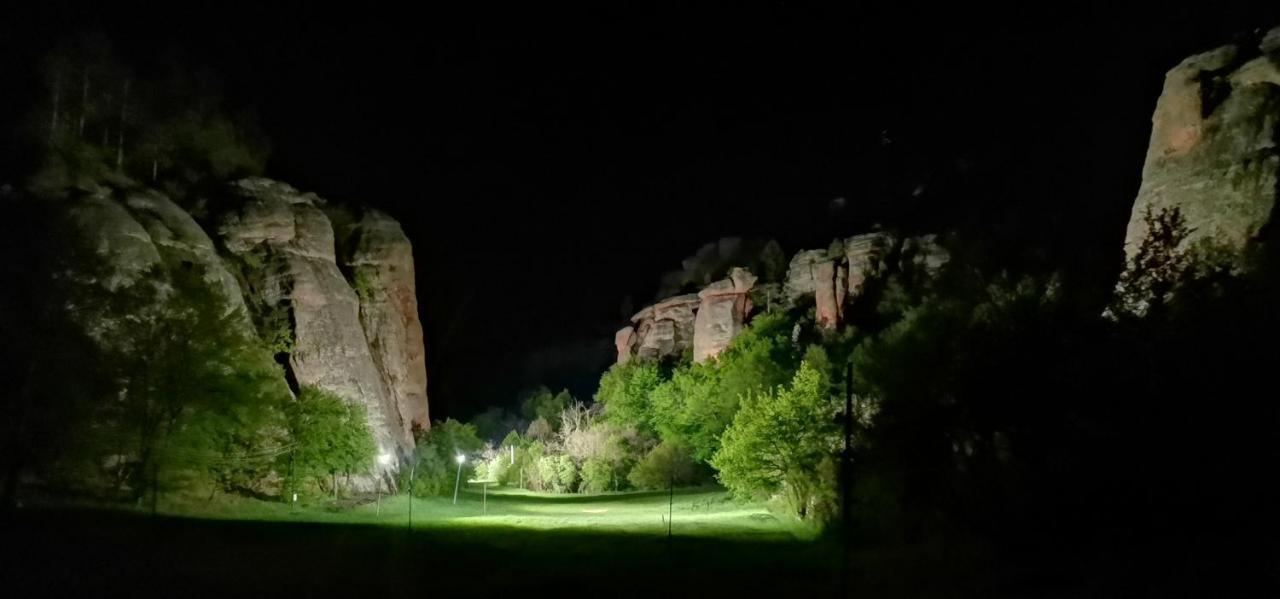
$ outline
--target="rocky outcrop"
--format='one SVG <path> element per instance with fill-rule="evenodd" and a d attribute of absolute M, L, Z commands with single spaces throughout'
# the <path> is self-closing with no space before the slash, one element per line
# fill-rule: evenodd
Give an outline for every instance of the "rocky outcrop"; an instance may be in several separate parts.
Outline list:
<path fill-rule="evenodd" d="M 887 261 L 897 250 L 894 237 L 886 233 L 876 232 L 834 241 L 827 250 L 802 250 L 792 258 L 784 284 L 786 299 L 792 305 L 810 296 L 814 297 L 816 323 L 824 330 L 833 330 L 843 322 L 846 304 L 861 295 L 867 282 L 883 274 Z"/>
<path fill-rule="evenodd" d="M 163 195 L 155 191 L 129 194 L 125 201 L 126 207 L 146 231 L 162 260 L 168 268 L 176 268 L 186 264 L 195 264 L 202 268 L 206 282 L 214 286 L 226 301 L 226 313 L 238 315 L 236 321 L 248 331 L 251 326 L 239 285 L 224 261 L 219 255 L 211 239 L 190 214 Z"/>
<path fill-rule="evenodd" d="M 198 268 L 205 280 L 217 292 L 210 296 L 222 305 L 223 313 L 232 316 L 227 323 L 241 328 L 240 332 L 251 338 L 255 333 L 246 312 L 238 284 L 217 252 L 211 239 L 189 214 L 160 193 L 148 190 L 120 192 L 102 188 L 92 195 L 78 200 L 68 211 L 68 222 L 77 241 L 96 258 L 93 267 L 81 259 L 72 272 L 62 274 L 110 293 L 146 285 L 152 288 L 135 296 L 139 302 L 146 298 L 160 299 L 171 292 L 171 276 L 179 269 Z M 118 326 L 136 326 L 148 306 L 131 306 L 135 313 L 122 315 L 97 312 L 90 314 L 81 313 L 77 306 L 69 306 L 72 316 L 97 343 L 107 346 L 113 345 L 118 337 L 111 332 Z"/>
<path fill-rule="evenodd" d="M 752 306 L 748 295 L 757 279 L 755 275 L 742 268 L 732 268 L 728 278 L 713 283 L 698 293 L 700 301 L 695 318 L 694 327 L 693 360 L 699 364 L 722 352 L 742 329 Z"/>
<path fill-rule="evenodd" d="M 245 291 L 256 296 L 250 300 L 288 311 L 293 342 L 287 356 L 288 367 L 299 384 L 319 387 L 365 407 L 380 455 L 407 455 L 413 445 L 409 423 L 404 422 L 388 381 L 405 389 L 418 373 L 409 365 L 380 370 L 375 352 L 388 364 L 399 355 L 421 354 L 420 327 L 416 334 L 417 348 L 407 348 L 413 334 L 401 310 L 409 307 L 402 295 L 409 291 L 398 274 L 391 274 L 390 264 L 407 258 L 394 256 L 396 248 L 373 242 L 352 253 L 367 281 L 367 319 L 377 332 L 378 349 L 372 349 L 362 322 L 362 302 L 337 265 L 333 227 L 321 208 L 323 201 L 313 194 L 300 192 L 286 184 L 254 177 L 232 185 L 233 208 L 221 217 L 218 232 L 227 251 L 242 262 L 257 280 Z M 366 232 L 370 239 L 396 237 L 385 224 L 371 223 Z M 395 460 L 379 460 L 385 484 L 390 484 Z M 420 401 L 425 412 L 425 388 L 406 401 Z M 401 288 L 381 289 L 377 285 L 389 280 Z M 404 411 L 412 416 L 416 406 L 406 405 Z"/>
<path fill-rule="evenodd" d="M 694 311 L 700 301 L 696 293 L 669 298 L 639 311 L 631 319 L 633 324 L 619 331 L 614 340 L 619 352 L 619 361 L 624 362 L 635 356 L 644 359 L 656 359 L 681 356 L 684 352 L 692 349 L 694 341 Z"/>
<path fill-rule="evenodd" d="M 833 331 L 846 321 L 848 309 L 865 294 L 870 284 L 894 272 L 926 281 L 937 274 L 951 259 L 935 234 L 900 239 L 886 232 L 873 232 L 835 240 L 827 249 L 798 251 L 792 258 L 781 283 L 757 284 L 757 277 L 745 268 L 732 268 L 727 278 L 710 284 L 698 293 L 672 297 L 644 309 L 632 317 L 632 324 L 616 332 L 617 363 L 625 363 L 633 359 L 659 359 L 679 356 L 691 348 L 694 361 L 701 363 L 723 351 L 744 328 L 755 306 L 771 311 L 813 305 L 816 325 L 824 331 Z"/>
<path fill-rule="evenodd" d="M 1238 252 L 1257 239 L 1271 221 L 1280 179 L 1280 151 L 1277 146 L 1280 116 L 1280 27 L 1265 35 L 1191 56 L 1168 72 L 1152 120 L 1152 131 L 1143 169 L 1143 177 L 1126 232 L 1125 255 L 1131 259 L 1148 235 L 1144 218 L 1148 211 L 1157 214 L 1166 209 L 1178 209 L 1190 229 L 1184 243 L 1187 247 L 1207 244 Z"/>
<path fill-rule="evenodd" d="M 398 222 L 377 210 L 365 210 L 359 219 L 345 228 L 342 238 L 343 266 L 350 277 L 360 303 L 360 320 L 376 366 L 398 414 L 403 434 L 412 435 L 414 429 L 425 431 L 430 427 L 426 390 L 427 382 L 422 325 L 419 320 L 412 246 Z"/>
<path fill-rule="evenodd" d="M 157 316 L 149 307 L 175 292 L 176 273 L 196 268 L 223 307 L 229 326 L 240 327 L 244 336 L 262 339 L 288 371 L 279 384 L 315 385 L 364 407 L 381 458 L 374 475 L 353 477 L 357 489 L 392 488 L 399 459 L 412 451 L 414 430 L 429 428 L 423 332 L 418 316 L 412 247 L 397 221 L 375 210 L 358 211 L 356 216 L 344 219 L 337 237 L 322 199 L 270 179 L 254 178 L 234 182 L 226 195 L 213 202 L 211 234 L 191 214 L 158 192 L 142 189 L 112 190 L 105 187 L 69 205 L 66 221 L 77 251 L 63 276 L 87 290 L 132 293 L 124 313 L 67 306 L 73 318 L 95 342 L 107 347 L 121 330 Z"/>

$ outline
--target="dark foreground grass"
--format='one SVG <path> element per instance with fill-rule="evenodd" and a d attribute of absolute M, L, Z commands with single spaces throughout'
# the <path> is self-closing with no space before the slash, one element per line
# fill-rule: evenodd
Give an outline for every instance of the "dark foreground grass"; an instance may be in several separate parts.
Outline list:
<path fill-rule="evenodd" d="M 838 592 L 837 552 L 822 542 L 791 540 L 748 541 L 707 537 L 665 537 L 657 535 L 576 530 L 535 530 L 506 526 L 407 529 L 368 525 L 234 521 L 145 516 L 111 511 L 29 511 L 7 525 L 3 573 L 7 589 L 19 588 L 23 596 L 116 596 L 124 593 L 147 596 L 348 596 L 352 597 L 439 596 L 481 597 L 522 593 L 530 597 L 553 596 L 725 595 L 828 596 Z"/>

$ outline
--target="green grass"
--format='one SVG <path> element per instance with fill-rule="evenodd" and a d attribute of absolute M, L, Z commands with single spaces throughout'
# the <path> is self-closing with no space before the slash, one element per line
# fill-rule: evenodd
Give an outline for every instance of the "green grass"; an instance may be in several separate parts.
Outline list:
<path fill-rule="evenodd" d="M 760 504 L 739 502 L 717 488 L 676 490 L 672 503 L 664 492 L 593 495 L 551 495 L 496 488 L 486 495 L 474 484 L 453 504 L 450 497 L 413 499 L 413 528 L 408 527 L 409 498 L 402 495 L 357 505 L 320 499 L 296 506 L 237 497 L 162 497 L 157 518 L 135 509 L 28 509 L 17 519 L 7 542 L 23 549 L 16 560 L 0 564 L 0 572 L 39 595 L 69 596 L 113 592 L 169 595 L 175 589 L 260 596 L 382 596 L 458 594 L 471 597 L 570 594 L 574 596 L 751 596 L 755 594 L 829 596 L 838 588 L 837 552 L 828 542 L 803 539 L 806 532 L 774 516 Z M 74 547 L 75 576 L 66 576 L 68 547 Z M 669 539 L 665 522 L 669 508 L 673 518 Z"/>
<path fill-rule="evenodd" d="M 536 493 L 519 489 L 491 486 L 483 492 L 479 483 L 470 484 L 461 492 L 456 506 L 450 497 L 413 498 L 413 528 L 420 529 L 500 527 L 534 530 L 572 530 L 645 535 L 667 535 L 667 515 L 671 512 L 671 535 L 764 540 L 806 538 L 809 530 L 777 516 L 760 504 L 735 500 L 729 493 L 719 488 L 677 489 L 670 499 L 667 492 L 640 492 L 581 495 Z M 268 521 L 335 523 L 409 527 L 409 496 L 402 494 L 376 500 L 366 497 L 358 501 L 319 499 L 294 505 L 228 496 L 206 500 L 202 498 L 169 498 L 160 502 L 159 510 L 170 515 L 206 518 Z"/>

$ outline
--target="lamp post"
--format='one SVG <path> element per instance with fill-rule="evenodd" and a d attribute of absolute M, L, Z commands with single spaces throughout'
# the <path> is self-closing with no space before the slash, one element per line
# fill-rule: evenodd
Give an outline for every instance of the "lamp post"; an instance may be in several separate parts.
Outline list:
<path fill-rule="evenodd" d="M 460 478 L 461 468 L 465 460 L 465 456 L 462 454 L 457 454 L 456 459 L 458 464 L 457 473 L 455 484 L 455 491 L 453 497 L 453 504 L 456 505 L 460 483 Z"/>

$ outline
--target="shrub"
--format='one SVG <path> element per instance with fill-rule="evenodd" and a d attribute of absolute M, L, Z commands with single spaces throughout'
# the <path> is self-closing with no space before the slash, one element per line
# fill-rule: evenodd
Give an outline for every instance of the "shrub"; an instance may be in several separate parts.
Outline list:
<path fill-rule="evenodd" d="M 666 488 L 670 485 L 681 486 L 691 484 L 697 480 L 697 468 L 687 447 L 664 441 L 647 454 L 631 471 L 627 479 L 638 489 L 659 489 Z"/>

